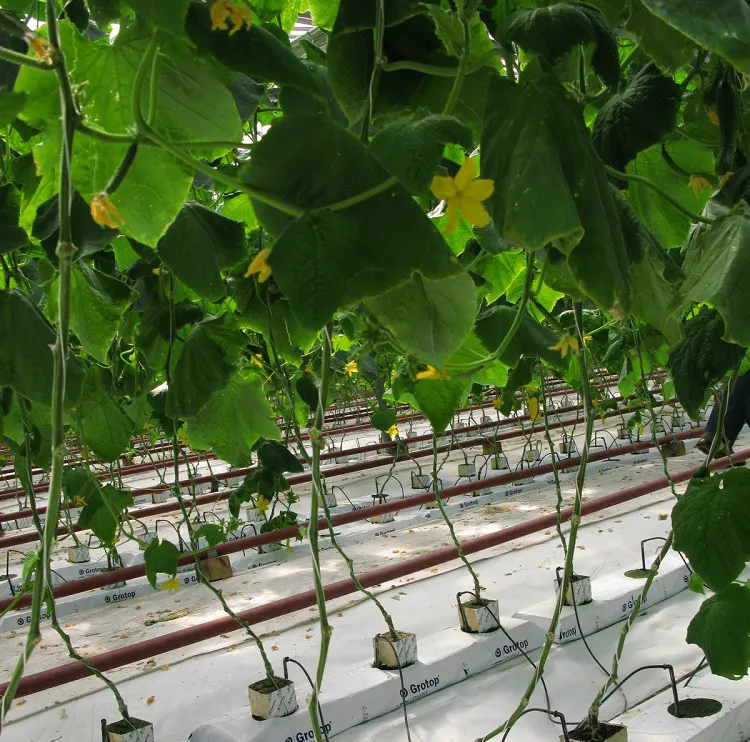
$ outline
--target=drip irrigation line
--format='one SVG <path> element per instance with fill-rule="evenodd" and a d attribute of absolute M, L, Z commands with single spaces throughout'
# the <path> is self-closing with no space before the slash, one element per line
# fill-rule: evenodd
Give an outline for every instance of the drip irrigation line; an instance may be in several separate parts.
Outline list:
<path fill-rule="evenodd" d="M 86 658 L 90 663 L 101 671 L 106 671 L 200 642 L 240 628 L 231 617 L 219 617 L 157 637 Z M 359 578 L 360 583 L 366 587 L 386 584 L 396 579 L 457 559 L 458 552 L 455 546 L 449 546 L 363 574 Z M 464 541 L 461 546 L 466 554 L 476 553 L 552 527 L 557 521 L 556 512 Z M 89 675 L 91 671 L 77 663 L 70 663 L 22 677 L 15 696 L 28 695 L 79 680 Z M 315 605 L 317 597 L 314 589 L 238 612 L 237 616 L 250 625 L 271 620 Z M 582 503 L 581 516 L 600 512 L 670 486 L 665 476 Z M 350 578 L 326 585 L 323 590 L 327 601 L 357 592 L 357 588 Z M 674 483 L 684 482 L 705 467 L 701 464 L 676 474 L 671 478 Z M 709 470 L 720 470 L 733 464 L 727 456 L 709 463 Z M 750 458 L 750 447 L 734 453 L 735 465 Z M 400 509 L 400 503 L 376 506 L 385 512 Z M 561 512 L 563 522 L 569 520 L 573 512 L 573 508 L 567 508 Z M 6 683 L 0 685 L 0 693 L 4 693 L 7 687 Z"/>

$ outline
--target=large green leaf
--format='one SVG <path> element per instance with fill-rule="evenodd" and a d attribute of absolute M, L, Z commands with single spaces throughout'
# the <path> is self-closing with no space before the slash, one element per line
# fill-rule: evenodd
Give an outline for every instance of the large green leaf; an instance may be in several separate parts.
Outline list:
<path fill-rule="evenodd" d="M 245 230 L 242 224 L 219 214 L 190 200 L 183 207 L 180 213 L 158 244 L 158 256 L 169 266 L 177 277 L 201 296 L 212 301 L 219 301 L 227 291 L 220 271 L 234 266 L 246 257 Z"/>
<path fill-rule="evenodd" d="M 560 351 L 551 349 L 559 340 L 558 336 L 525 313 L 519 327 L 500 359 L 506 366 L 515 367 L 521 358 L 540 358 L 557 367 L 563 367 L 568 364 L 562 360 Z M 518 309 L 510 306 L 495 306 L 481 316 L 476 325 L 475 332 L 487 350 L 493 353 L 497 350 L 507 335 L 515 319 Z"/>
<path fill-rule="evenodd" d="M 19 192 L 10 182 L 0 186 L 0 255 L 7 253 L 17 248 L 28 244 L 28 237 L 24 229 L 19 226 L 21 200 Z"/>
<path fill-rule="evenodd" d="M 513 13 L 498 32 L 507 43 L 515 43 L 525 50 L 543 57 L 554 64 L 577 44 L 596 44 L 592 59 L 592 66 L 607 84 L 614 85 L 618 82 L 620 71 L 617 41 L 602 12 L 594 6 L 584 2 L 562 2 L 538 8 L 522 8 Z"/>
<path fill-rule="evenodd" d="M 692 302 L 705 302 L 717 308 L 724 319 L 725 331 L 723 336 L 726 341 L 750 348 L 750 306 L 745 299 L 745 288 L 750 277 L 750 207 L 743 203 L 724 216 L 719 218 L 709 227 L 698 230 L 688 247 L 683 268 L 686 274 L 686 279 L 681 289 L 683 305 L 688 305 Z"/>
<path fill-rule="evenodd" d="M 78 409 L 82 433 L 84 442 L 100 460 L 110 462 L 116 459 L 129 448 L 134 430 L 133 422 L 112 396 L 111 382 L 103 369 L 93 366 L 86 374 L 83 385 L 80 404 Z"/>
<path fill-rule="evenodd" d="M 674 548 L 686 555 L 692 566 L 709 586 L 716 591 L 724 590 L 738 577 L 745 567 L 746 558 L 750 551 L 750 499 L 747 494 L 750 487 L 750 472 L 741 466 L 722 473 L 693 476 L 684 495 L 679 499 L 672 512 L 672 521 L 675 535 Z"/>
<path fill-rule="evenodd" d="M 436 115 L 400 119 L 388 125 L 376 134 L 369 146 L 369 151 L 382 165 L 399 179 L 407 189 L 417 192 L 424 191 L 440 166 L 445 145 L 449 143 L 459 143 L 469 152 L 472 147 L 472 135 L 468 127 L 456 118 Z"/>
<path fill-rule="evenodd" d="M 630 203 L 660 244 L 667 248 L 682 247 L 691 227 L 690 218 L 674 208 L 650 188 L 640 183 L 632 182 L 628 184 L 628 198 Z M 640 153 L 628 167 L 628 172 L 642 176 L 653 182 L 689 211 L 699 214 L 711 194 L 711 188 L 695 191 L 690 187 L 689 176 L 677 172 L 669 166 L 662 156 L 661 146 L 656 145 Z M 683 171 L 694 174 L 714 172 L 714 158 L 711 149 L 698 143 L 687 140 L 679 140 L 667 144 L 668 154 Z"/>
<path fill-rule="evenodd" d="M 107 363 L 108 351 L 120 325 L 121 319 L 137 296 L 126 284 L 108 275 L 79 262 L 73 266 L 71 278 L 71 295 L 70 300 L 71 328 L 80 341 L 85 351 L 102 363 Z"/>
<path fill-rule="evenodd" d="M 172 376 L 172 382 L 167 393 L 166 414 L 174 419 L 187 419 L 195 416 L 208 401 L 212 394 L 226 387 L 236 369 L 237 360 L 246 344 L 246 340 L 242 332 L 234 327 L 226 316 L 205 319 L 194 326 L 176 363 Z"/>
<path fill-rule="evenodd" d="M 406 351 L 427 363 L 440 368 L 461 345 L 472 329 L 476 312 L 476 293 L 473 282 L 466 272 L 436 280 L 427 279 L 419 275 L 380 296 L 367 300 L 366 306 L 393 335 Z"/>
<path fill-rule="evenodd" d="M 664 77 L 652 62 L 640 68 L 630 77 L 624 90 L 615 94 L 607 100 L 600 110 L 594 123 L 592 139 L 595 147 L 605 162 L 622 172 L 629 162 L 635 158 L 639 152 L 659 142 L 674 129 L 682 94 L 680 87 L 670 78 Z"/>
<path fill-rule="evenodd" d="M 684 35 L 649 11 L 644 5 L 642 0 L 631 0 L 632 11 L 627 21 L 627 28 L 636 35 L 640 47 L 657 65 L 666 74 L 672 74 L 679 68 L 689 63 L 693 56 L 696 46 Z"/>
<path fill-rule="evenodd" d="M 716 310 L 703 307 L 698 315 L 684 324 L 684 337 L 670 351 L 668 363 L 675 386 L 675 391 L 680 402 L 691 416 L 697 420 L 706 399 L 707 393 L 711 386 L 723 378 L 744 356 L 744 348 L 721 339 L 724 332 L 724 322 Z"/>
<path fill-rule="evenodd" d="M 144 552 L 144 558 L 146 573 L 147 577 L 152 588 L 156 589 L 156 582 L 158 574 L 162 573 L 172 577 L 176 575 L 178 563 L 181 553 L 175 545 L 167 540 L 160 540 L 157 538 L 150 542 Z"/>
<path fill-rule="evenodd" d="M 594 150 L 578 104 L 556 79 L 528 68 L 520 85 L 498 76 L 491 80 L 482 139 L 482 173 L 495 181 L 495 190 L 488 203 L 497 229 L 510 242 L 530 250 L 538 250 L 550 244 L 565 255 L 565 264 L 580 291 L 617 317 L 625 314 L 629 307 L 629 279 L 628 262 L 616 204 L 602 166 Z"/>
<path fill-rule="evenodd" d="M 424 379 L 416 381 L 413 390 L 413 395 L 417 408 L 429 421 L 433 430 L 437 433 L 442 432 L 447 428 L 456 412 L 466 399 L 470 382 L 450 379 Z"/>
<path fill-rule="evenodd" d="M 15 291 L 0 291 L 0 386 L 10 386 L 23 396 L 42 405 L 49 406 L 52 400 L 53 360 L 52 348 L 56 340 L 56 334 L 28 297 Z M 83 377 L 83 367 L 77 356 L 70 353 L 66 364 L 66 407 L 76 405 L 80 396 Z"/>
<path fill-rule="evenodd" d="M 745 73 L 750 72 L 750 8 L 744 0 L 713 0 L 707 3 L 702 0 L 642 0 L 643 4 L 655 15 L 693 40 L 701 46 L 723 57 L 733 64 L 739 71 Z"/>
<path fill-rule="evenodd" d="M 246 378 L 236 374 L 226 388 L 215 392 L 187 426 L 187 437 L 191 448 L 198 450 L 212 450 L 216 456 L 236 467 L 244 467 L 251 465 L 251 449 L 259 438 L 279 439 L 281 434 L 265 395 L 260 378 L 253 376 Z"/>
<path fill-rule="evenodd" d="M 486 290 L 485 297 L 488 302 L 492 303 L 505 293 L 524 272 L 525 258 L 523 251 L 515 250 L 494 255 L 482 265 L 480 271 L 492 286 Z"/>
<path fill-rule="evenodd" d="M 325 207 L 383 185 L 389 178 L 387 171 L 370 155 L 358 139 L 328 118 L 319 115 L 279 118 L 253 151 L 251 162 L 240 172 L 245 183 L 309 213 L 290 223 L 290 217 L 256 199 L 254 204 L 259 220 L 277 239 L 268 262 L 275 278 L 301 322 L 309 327 L 320 328 L 337 309 L 378 294 L 407 279 L 417 270 L 429 278 L 440 278 L 457 273 L 460 269 L 440 235 L 402 186 L 396 184 L 348 208 L 332 211 Z M 285 168 L 278 168 L 279 157 L 287 163 Z"/>
<path fill-rule="evenodd" d="M 698 645 L 703 651 L 714 674 L 736 680 L 746 675 L 750 661 L 750 588 L 745 585 L 733 584 L 726 590 L 707 599 L 689 625 L 686 638 L 688 643 Z"/>
<path fill-rule="evenodd" d="M 263 467 L 268 470 L 275 476 L 281 475 L 285 472 L 299 473 L 303 471 L 303 465 L 295 455 L 284 445 L 275 441 L 266 441 L 258 448 L 258 458 Z"/>
<path fill-rule="evenodd" d="M 128 0 L 128 5 L 142 18 L 158 28 L 162 29 L 177 37 L 185 37 L 184 27 L 190 0 L 159 0 L 155 3 L 151 0 Z"/>
<path fill-rule="evenodd" d="M 78 519 L 78 525 L 83 528 L 90 529 L 96 537 L 106 544 L 112 545 L 119 527 L 119 521 L 125 509 L 133 505 L 133 499 L 129 492 L 118 490 L 110 485 L 101 486 L 88 468 L 80 467 L 64 471 L 62 479 L 62 487 L 68 501 L 76 503 L 76 498 L 81 498 L 84 502 L 83 509 Z"/>
<path fill-rule="evenodd" d="M 201 2 L 191 2 L 188 12 L 186 27 L 188 35 L 200 51 L 209 54 L 230 69 L 244 74 L 257 81 L 273 82 L 281 86 L 299 87 L 304 90 L 315 90 L 315 84 L 306 67 L 295 55 L 289 46 L 280 41 L 274 34 L 256 24 L 230 35 L 226 32 L 212 31 L 212 25 L 209 6 Z"/>
<path fill-rule="evenodd" d="M 397 416 L 395 410 L 391 408 L 385 407 L 377 410 L 370 415 L 370 422 L 372 427 L 383 432 L 386 432 L 397 424 Z"/>

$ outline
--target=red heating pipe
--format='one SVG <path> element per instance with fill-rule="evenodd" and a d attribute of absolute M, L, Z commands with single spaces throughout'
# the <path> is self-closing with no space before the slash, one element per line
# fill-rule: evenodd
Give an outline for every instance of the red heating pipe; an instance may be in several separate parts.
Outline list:
<path fill-rule="evenodd" d="M 226 616 L 87 658 L 89 663 L 103 672 L 218 636 L 241 628 L 231 617 Z M 362 587 L 370 588 L 458 558 L 457 547 L 449 546 L 358 576 Z M 472 554 L 556 526 L 558 517 L 554 512 L 529 521 L 461 542 L 464 554 Z M 79 680 L 92 674 L 87 668 L 78 662 L 73 662 L 23 677 L 15 696 L 21 697 Z M 250 626 L 316 605 L 316 595 L 314 589 L 236 613 Z M 581 510 L 582 516 L 601 511 L 670 486 L 666 476 L 583 503 Z M 350 578 L 326 586 L 324 590 L 326 601 L 352 594 L 358 590 Z M 676 484 L 687 480 L 701 469 L 703 464 L 671 476 L 671 481 Z M 712 470 L 724 468 L 732 462 L 726 457 L 712 462 L 710 466 Z M 570 506 L 560 512 L 561 522 L 568 522 L 574 510 Z M 733 455 L 735 464 L 750 455 L 750 449 L 745 449 Z M 2 683 L 0 693 L 4 693 L 9 683 Z"/>
<path fill-rule="evenodd" d="M 53 591 L 56 598 L 78 594 L 116 582 L 134 579 L 145 575 L 145 566 L 141 564 L 53 586 Z M 331 516 L 331 524 L 335 526 L 344 525 L 387 512 L 393 512 L 434 501 L 434 492 L 420 494 Z M 445 488 L 440 491 L 440 499 L 446 499 L 488 487 L 508 484 L 523 478 L 545 474 L 554 471 L 550 463 Z M 213 550 L 221 555 L 235 553 L 249 548 L 296 538 L 299 533 L 299 525 L 266 533 L 233 540 L 216 546 Z M 654 443 L 650 440 L 625 445 L 617 448 L 590 453 L 589 461 L 593 462 L 609 458 L 614 455 L 637 452 L 651 447 Z M 696 437 L 702 433 L 702 427 L 659 438 L 660 443 Z M 580 463 L 580 457 L 570 457 L 557 462 L 558 471 L 573 468 Z M 26 594 L 17 605 L 19 610 L 31 603 L 31 594 Z M 191 554 L 180 558 L 178 562 L 180 566 L 194 563 L 194 558 Z M 0 600 L 0 610 L 4 610 L 12 601 L 13 597 Z M 322 517 L 319 521 L 319 529 L 325 529 L 328 524 Z"/>

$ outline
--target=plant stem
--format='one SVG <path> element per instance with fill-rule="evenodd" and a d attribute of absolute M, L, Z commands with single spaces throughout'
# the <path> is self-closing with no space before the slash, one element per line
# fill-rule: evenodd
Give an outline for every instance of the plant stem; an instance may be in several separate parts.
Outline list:
<path fill-rule="evenodd" d="M 713 224 L 715 220 L 692 212 L 667 193 L 660 187 L 645 177 L 633 174 L 623 173 L 605 164 L 603 166 L 606 173 L 612 176 L 622 180 L 640 183 L 652 189 L 672 206 L 693 221 L 706 224 Z"/>
<path fill-rule="evenodd" d="M 580 350 L 578 354 L 579 369 L 582 380 L 586 429 L 584 446 L 580 458 L 580 463 L 576 478 L 576 493 L 571 517 L 567 551 L 562 582 L 559 589 L 558 597 L 539 660 L 533 676 L 519 704 L 506 722 L 477 741 L 484 742 L 497 736 L 512 727 L 523 714 L 542 675 L 554 641 L 555 635 L 565 596 L 571 581 L 577 537 L 581 519 L 582 498 L 591 439 L 595 417 L 591 401 L 591 394 L 582 329 L 582 308 L 580 302 L 576 302 L 575 307 L 576 324 Z"/>
<path fill-rule="evenodd" d="M 469 20 L 465 15 L 465 10 L 459 6 L 459 11 L 460 19 L 463 31 L 463 47 L 456 74 L 453 85 L 443 111 L 443 115 L 451 115 L 460 95 L 461 91 L 467 71 L 471 50 L 471 40 Z"/>
<path fill-rule="evenodd" d="M 44 62 L 34 58 L 0 46 L 0 60 L 14 64 L 30 67 L 38 70 L 53 71 L 54 67 Z"/>
<path fill-rule="evenodd" d="M 550 450 L 556 494 L 556 514 L 557 518 L 556 527 L 557 533 L 562 545 L 564 555 L 567 555 L 568 548 L 565 536 L 562 530 L 561 510 L 562 510 L 563 499 L 558 469 L 556 461 L 554 444 L 550 433 L 547 412 L 545 378 L 543 367 L 540 371 L 540 379 L 541 383 L 540 387 L 542 404 L 542 412 L 545 431 L 545 436 Z M 569 446 L 573 439 L 572 432 L 569 441 Z"/>
<path fill-rule="evenodd" d="M 388 190 L 398 183 L 398 179 L 393 175 L 377 185 L 367 190 L 349 198 L 336 202 L 321 209 L 317 209 L 317 211 L 327 210 L 335 212 L 346 209 L 363 202 Z"/>
<path fill-rule="evenodd" d="M 47 511 L 42 540 L 39 549 L 39 559 L 35 569 L 29 630 L 24 649 L 11 677 L 0 710 L 0 728 L 13 700 L 28 660 L 41 638 L 40 624 L 41 608 L 45 587 L 46 571 L 57 529 L 65 451 L 64 418 L 66 367 L 70 320 L 70 294 L 72 258 L 76 251 L 72 243 L 71 220 L 72 187 L 71 182 L 71 159 L 74 133 L 75 105 L 65 63 L 65 58 L 60 46 L 56 10 L 54 0 L 47 0 L 47 18 L 49 38 L 60 95 L 62 134 L 59 185 L 59 236 L 57 250 L 59 263 L 58 314 L 57 338 L 53 348 L 52 421 L 52 459 Z"/>

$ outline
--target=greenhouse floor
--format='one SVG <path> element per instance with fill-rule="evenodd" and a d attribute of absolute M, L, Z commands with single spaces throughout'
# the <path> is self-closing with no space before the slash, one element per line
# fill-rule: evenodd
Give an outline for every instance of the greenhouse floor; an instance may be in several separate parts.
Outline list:
<path fill-rule="evenodd" d="M 199 737 L 200 742 L 263 739 L 275 742 L 272 720 L 265 728 L 251 720 L 247 706 L 247 685 L 261 678 L 262 666 L 255 645 L 238 631 L 108 673 L 128 701 L 131 714 L 154 722 L 157 742 L 184 742 L 196 728 L 223 717 L 236 719 L 232 729 L 248 727 L 245 737 L 229 737 L 222 731 Z M 504 721 L 521 696 L 533 672 L 525 659 L 519 658 L 407 705 L 411 742 L 471 742 Z M 199 586 L 171 595 L 156 593 L 141 601 L 98 609 L 67 619 L 74 645 L 88 656 L 224 615 L 219 605 L 204 587 Z M 575 569 L 597 581 L 635 566 L 640 560 L 640 540 L 667 534 L 673 497 L 668 490 L 662 490 L 584 519 L 576 552 Z M 111 694 L 90 678 L 18 700 L 8 718 L 4 737 L 13 742 L 99 742 L 99 719 L 114 720 L 117 712 Z M 489 597 L 498 598 L 503 619 L 554 595 L 554 572 L 562 563 L 562 549 L 553 530 L 529 536 L 471 557 Z M 457 625 L 456 592 L 472 588 L 465 568 L 456 561 L 420 572 L 376 590 L 399 630 L 414 631 L 421 640 Z M 620 668 L 620 677 L 644 664 L 672 663 L 678 678 L 695 668 L 701 651 L 685 643 L 685 628 L 703 598 L 686 590 L 660 604 L 650 606 L 634 624 Z M 348 596 L 327 604 L 334 631 L 326 671 L 327 685 L 372 659 L 372 636 L 386 629 L 376 607 Z M 545 673 L 552 709 L 563 713 L 569 723 L 579 721 L 605 676 L 580 641 L 554 646 Z M 302 558 L 241 574 L 220 583 L 230 606 L 238 610 L 311 589 L 309 559 Z M 444 524 L 435 523 L 374 538 L 347 548 L 360 573 L 451 544 Z M 548 513 L 554 508 L 554 487 L 545 484 L 496 504 L 470 510 L 455 518 L 456 534 L 463 540 Z M 319 631 L 314 609 L 257 625 L 278 675 L 283 656 L 291 656 L 312 672 L 317 662 Z M 632 466 L 624 455 L 615 469 L 590 475 L 583 495 L 592 499 L 663 475 L 660 458 Z M 666 686 L 665 671 L 644 671 L 603 707 L 602 718 L 611 718 L 644 699 Z M 397 710 L 337 735 L 338 740 L 408 741 L 402 710 Z M 507 739 L 540 742 L 558 740 L 560 731 L 544 714 L 524 715 Z M 68 662 L 65 649 L 49 628 L 43 628 L 43 640 L 27 669 L 33 673 Z M 589 646 L 608 669 L 622 623 L 589 635 Z M 1 668 L 7 675 L 24 635 L 13 631 L 0 636 Z M 345 565 L 335 552 L 321 553 L 323 583 L 327 584 L 346 577 Z M 674 473 L 699 464 L 703 459 L 690 440 L 687 455 L 668 461 Z M 538 687 L 530 706 L 545 706 L 543 692 Z M 297 670 L 299 699 L 308 695 L 302 676 Z M 562 487 L 568 505 L 573 497 L 572 480 Z M 673 742 L 679 737 L 662 736 L 634 738 Z M 737 442 L 737 449 L 748 445 L 750 438 L 745 432 Z M 647 557 L 659 547 L 649 543 Z"/>

